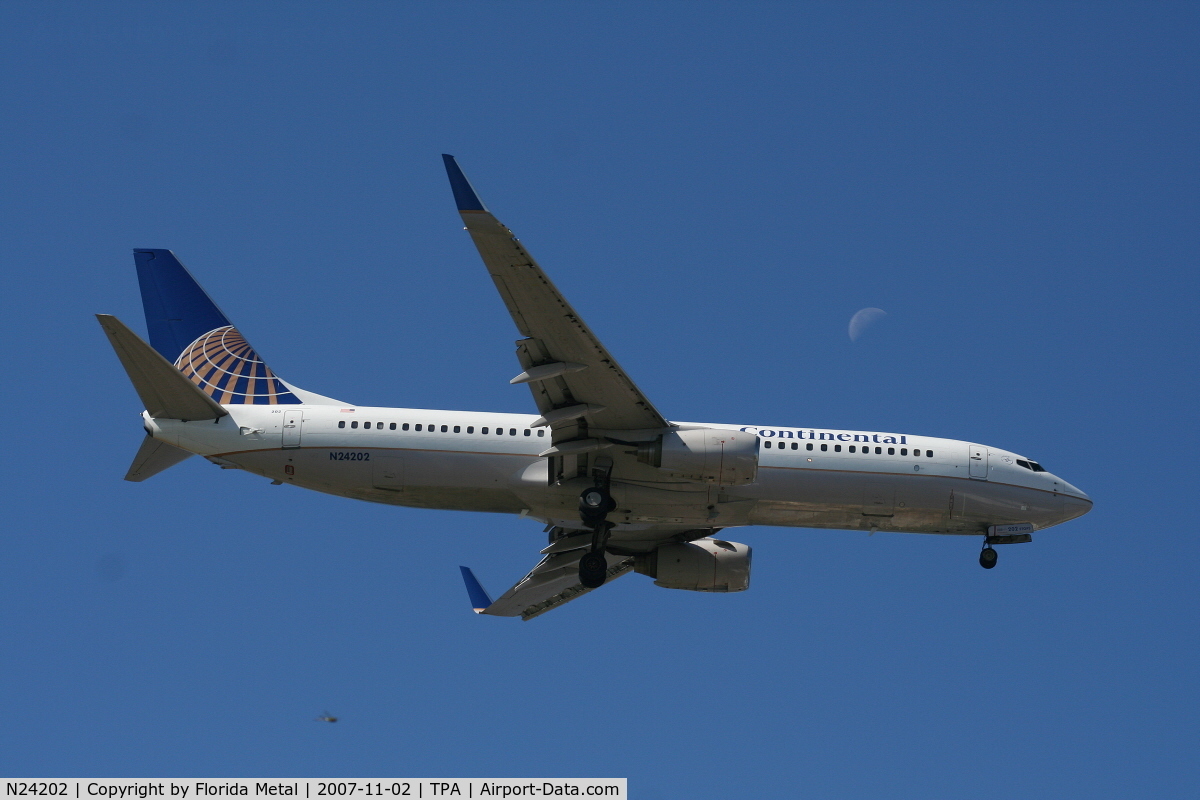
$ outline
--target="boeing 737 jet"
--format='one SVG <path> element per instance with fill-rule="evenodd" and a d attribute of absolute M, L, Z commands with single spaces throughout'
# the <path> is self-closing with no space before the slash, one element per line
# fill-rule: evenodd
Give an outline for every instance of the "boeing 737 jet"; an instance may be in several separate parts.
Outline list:
<path fill-rule="evenodd" d="M 300 389 L 276 376 L 169 249 L 134 250 L 150 344 L 112 315 L 96 315 L 142 401 L 146 437 L 125 478 L 140 482 L 197 453 L 217 465 L 322 492 L 390 505 L 517 514 L 542 523 L 549 538 L 536 567 L 493 601 L 468 567 L 460 568 L 476 613 L 532 619 L 631 571 L 649 576 L 662 588 L 728 593 L 749 588 L 752 548 L 723 538 L 728 528 L 758 525 L 981 536 L 980 564 L 989 570 L 997 564 L 994 545 L 1030 542 L 1033 532 L 1079 517 L 1093 506 L 1087 495 L 1026 456 L 981 444 L 911 434 L 792 426 L 694 423 L 667 419 L 639 389 L 520 243 L 486 208 L 452 156 L 443 156 L 458 211 L 521 336 L 515 347 L 520 372 L 510 382 L 530 387 L 536 415 L 359 406 Z"/>

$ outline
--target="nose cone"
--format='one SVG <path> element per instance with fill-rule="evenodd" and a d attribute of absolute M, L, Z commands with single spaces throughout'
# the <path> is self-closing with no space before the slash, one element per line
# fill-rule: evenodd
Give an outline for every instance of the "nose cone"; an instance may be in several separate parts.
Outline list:
<path fill-rule="evenodd" d="M 1081 490 L 1066 482 L 1059 479 L 1062 486 L 1062 492 L 1064 504 L 1064 521 L 1077 518 L 1089 512 L 1093 506 L 1091 498 Z"/>

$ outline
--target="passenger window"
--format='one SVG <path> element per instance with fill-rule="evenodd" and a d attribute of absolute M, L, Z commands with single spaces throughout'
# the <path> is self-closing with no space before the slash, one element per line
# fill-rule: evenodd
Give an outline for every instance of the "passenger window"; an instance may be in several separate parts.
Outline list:
<path fill-rule="evenodd" d="M 342 420 L 338 422 L 338 428 L 345 428 L 346 424 L 345 420 Z"/>
<path fill-rule="evenodd" d="M 772 447 L 772 442 L 768 440 L 764 444 L 765 447 L 769 449 Z"/>
<path fill-rule="evenodd" d="M 826 444 L 821 444 L 821 451 L 827 451 L 828 449 L 828 445 Z"/>
<path fill-rule="evenodd" d="M 357 421 L 353 421 L 352 423 L 351 421 L 351 428 L 353 429 L 358 427 L 358 423 Z"/>
<path fill-rule="evenodd" d="M 453 429 L 453 432 L 458 433 L 462 432 L 461 431 L 461 427 L 456 425 Z"/>
<path fill-rule="evenodd" d="M 468 426 L 467 429 L 467 433 L 469 434 L 473 434 L 474 432 L 474 426 Z"/>
<path fill-rule="evenodd" d="M 481 434 L 488 434 L 489 432 L 489 428 L 487 427 L 482 427 L 481 430 Z"/>
<path fill-rule="evenodd" d="M 397 429 L 397 424 L 393 422 L 389 424 L 389 430 L 393 430 L 393 431 Z"/>
<path fill-rule="evenodd" d="M 903 456 L 907 456 L 908 452 L 907 448 L 902 448 L 900 454 Z"/>
<path fill-rule="evenodd" d="M 843 447 L 839 444 L 834 446 L 834 451 L 837 452 L 841 452 L 842 448 Z"/>
<path fill-rule="evenodd" d="M 926 457 L 932 458 L 934 454 L 932 450 L 927 450 L 926 453 Z"/>
<path fill-rule="evenodd" d="M 791 448 L 792 450 L 796 450 L 798 449 L 798 445 L 795 441 L 791 443 Z"/>
<path fill-rule="evenodd" d="M 364 429 L 370 429 L 372 424 L 371 422 L 367 421 L 363 422 Z"/>
<path fill-rule="evenodd" d="M 420 424 L 415 424 L 415 431 L 419 432 L 422 431 L 422 425 Z"/>
<path fill-rule="evenodd" d="M 527 437 L 532 435 L 530 429 L 524 429 L 523 435 Z"/>
<path fill-rule="evenodd" d="M 409 423 L 403 423 L 402 426 L 402 430 L 407 431 L 409 430 Z"/>
<path fill-rule="evenodd" d="M 516 429 L 510 429 L 509 431 L 509 435 L 511 436 L 515 436 L 518 434 L 517 433 Z"/>
<path fill-rule="evenodd" d="M 442 432 L 448 432 L 448 426 L 446 425 L 441 425 L 440 430 Z"/>
<path fill-rule="evenodd" d="M 812 443 L 810 442 L 811 443 L 807 443 L 806 448 L 807 450 L 812 451 L 814 448 Z"/>
<path fill-rule="evenodd" d="M 882 448 L 880 447 L 875 447 L 875 454 L 882 454 Z"/>
<path fill-rule="evenodd" d="M 545 433 L 544 429 L 539 428 L 537 433 L 538 437 L 543 437 Z"/>
<path fill-rule="evenodd" d="M 848 448 L 848 452 L 851 453 L 856 453 L 856 446 L 854 445 L 849 445 Z"/>
<path fill-rule="evenodd" d="M 888 450 L 888 455 L 895 455 L 895 448 L 893 447 L 889 447 Z"/>

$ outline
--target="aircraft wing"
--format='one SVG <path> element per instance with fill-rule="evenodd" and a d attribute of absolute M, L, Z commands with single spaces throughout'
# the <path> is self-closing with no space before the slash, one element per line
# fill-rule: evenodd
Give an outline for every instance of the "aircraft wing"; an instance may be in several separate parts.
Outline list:
<path fill-rule="evenodd" d="M 541 424 L 550 426 L 554 445 L 586 436 L 587 426 L 610 430 L 659 429 L 668 425 L 515 237 L 484 206 L 452 156 L 443 157 L 459 212 L 523 339 L 518 342 L 517 356 L 524 370 L 511 383 L 528 383 L 542 417 Z"/>
<path fill-rule="evenodd" d="M 528 620 L 553 609 L 591 591 L 580 583 L 578 572 L 578 561 L 586 549 L 577 549 L 567 552 L 550 552 L 525 576 L 499 598 L 493 602 L 468 567 L 460 567 L 475 613 L 501 616 L 521 616 L 523 620 Z M 606 584 L 634 569 L 634 558 L 606 553 L 608 568 Z"/>

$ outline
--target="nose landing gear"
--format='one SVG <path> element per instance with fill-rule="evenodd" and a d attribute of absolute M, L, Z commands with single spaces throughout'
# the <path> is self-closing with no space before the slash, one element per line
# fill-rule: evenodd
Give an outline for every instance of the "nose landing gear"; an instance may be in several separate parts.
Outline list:
<path fill-rule="evenodd" d="M 1015 523 L 1017 524 L 997 525 L 989 526 L 985 535 L 982 550 L 979 559 L 980 566 L 989 570 L 996 566 L 998 556 L 992 545 L 1002 545 L 1024 543 L 1028 543 L 1032 541 L 1033 524 L 1027 523 Z"/>

